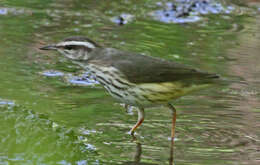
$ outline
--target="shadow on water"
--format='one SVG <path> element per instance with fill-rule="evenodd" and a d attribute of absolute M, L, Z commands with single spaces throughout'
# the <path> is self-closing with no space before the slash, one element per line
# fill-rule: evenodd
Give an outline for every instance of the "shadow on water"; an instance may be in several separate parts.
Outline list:
<path fill-rule="evenodd" d="M 21 0 L 0 2 L 0 81 L 0 164 L 60 164 L 64 165 L 107 164 L 183 164 L 228 165 L 236 164 L 255 165 L 259 164 L 260 140 L 260 89 L 259 68 L 260 36 L 259 9 L 249 9 L 243 3 L 233 6 L 238 6 L 238 13 L 219 15 L 209 15 L 203 16 L 203 21 L 191 24 L 168 24 L 157 21 L 145 14 L 162 9 L 158 8 L 157 1 L 105 1 L 84 0 L 45 1 Z M 182 98 L 174 102 L 177 110 L 178 116 L 176 124 L 176 136 L 174 152 L 169 140 L 171 124 L 170 111 L 165 108 L 150 108 L 146 110 L 146 118 L 141 128 L 137 130 L 138 143 L 132 142 L 130 137 L 127 133 L 137 120 L 135 108 L 128 114 L 105 92 L 99 84 L 77 66 L 53 53 L 41 53 L 37 48 L 46 43 L 51 43 L 71 35 L 85 35 L 104 45 L 175 61 L 208 71 L 218 73 L 228 78 L 239 77 L 244 79 L 243 83 L 233 83 L 222 88 L 211 88 Z M 131 17 L 131 19 L 121 26 L 114 23 L 112 19 L 118 16 Z"/>

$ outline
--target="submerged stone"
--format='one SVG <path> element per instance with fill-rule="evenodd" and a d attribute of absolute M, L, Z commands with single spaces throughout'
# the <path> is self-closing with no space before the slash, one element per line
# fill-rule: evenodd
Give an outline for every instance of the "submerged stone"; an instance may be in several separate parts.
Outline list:
<path fill-rule="evenodd" d="M 3 99 L 0 98 L 0 107 L 3 106 L 13 106 L 16 104 L 12 101 Z"/>
<path fill-rule="evenodd" d="M 40 72 L 40 74 L 48 77 L 57 77 L 64 76 L 64 73 L 59 71 L 51 70 L 45 70 L 47 71 Z"/>
<path fill-rule="evenodd" d="M 151 13 L 151 16 L 158 20 L 162 22 L 169 23 L 185 23 L 196 22 L 202 19 L 203 15 L 212 14 L 218 14 L 222 13 L 227 14 L 231 13 L 235 8 L 233 6 L 229 6 L 225 7 L 219 2 L 215 0 L 178 0 L 175 2 L 169 2 L 165 4 L 164 9 L 160 10 L 157 10 Z"/>
<path fill-rule="evenodd" d="M 0 7 L 0 15 L 9 15 L 7 14 L 16 15 L 25 15 L 23 14 L 27 15 L 31 15 L 32 13 L 33 12 L 27 9 L 21 8 L 12 8 Z"/>
<path fill-rule="evenodd" d="M 70 75 L 66 78 L 68 83 L 75 85 L 80 85 L 87 86 L 99 84 L 99 83 L 95 78 L 95 77 L 91 75 L 87 72 L 82 75 L 80 76 L 72 76 Z"/>
<path fill-rule="evenodd" d="M 7 8 L 0 8 L 0 15 L 7 15 L 8 11 Z"/>

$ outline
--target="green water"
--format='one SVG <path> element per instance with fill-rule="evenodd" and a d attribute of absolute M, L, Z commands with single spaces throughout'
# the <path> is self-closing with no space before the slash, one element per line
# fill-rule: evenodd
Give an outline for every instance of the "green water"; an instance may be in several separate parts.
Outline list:
<path fill-rule="evenodd" d="M 137 137 L 141 145 L 131 141 L 131 137 L 127 133 L 137 120 L 136 110 L 129 114 L 106 93 L 99 85 L 86 87 L 68 84 L 63 77 L 47 77 L 39 74 L 46 70 L 52 69 L 77 75 L 82 71 L 70 62 L 53 52 L 43 52 L 37 49 L 46 44 L 55 42 L 72 35 L 85 35 L 104 46 L 108 46 L 184 63 L 203 70 L 218 73 L 227 78 L 239 77 L 245 79 L 243 83 L 234 83 L 221 88 L 213 88 L 180 98 L 174 102 L 178 113 L 176 129 L 176 138 L 174 154 L 174 161 L 176 165 L 199 164 L 219 165 L 236 164 L 248 164 L 253 165 L 259 163 L 260 147 L 260 95 L 259 84 L 260 20 L 259 13 L 251 12 L 251 9 L 226 16 L 216 15 L 208 16 L 205 22 L 181 25 L 177 24 L 165 24 L 152 19 L 144 14 L 151 12 L 156 1 L 118 1 L 48 0 L 43 1 L 23 0 L 0 1 L 0 7 L 8 10 L 8 14 L 0 14 L 0 164 L 7 165 L 11 164 L 20 165 L 79 164 L 169 164 L 170 152 L 170 130 L 171 124 L 170 111 L 166 108 L 151 108 L 146 110 L 146 116 L 144 124 L 137 131 Z M 135 14 L 135 20 L 123 26 L 119 26 L 110 21 L 111 17 L 123 13 Z M 238 7 L 245 8 L 241 2 Z"/>

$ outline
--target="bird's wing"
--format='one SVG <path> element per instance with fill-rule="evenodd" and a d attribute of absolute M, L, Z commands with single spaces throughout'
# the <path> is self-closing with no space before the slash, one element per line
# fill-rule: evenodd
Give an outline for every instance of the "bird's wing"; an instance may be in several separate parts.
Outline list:
<path fill-rule="evenodd" d="M 208 81 L 213 78 L 217 78 L 217 75 L 199 71 L 200 70 L 193 69 L 184 65 L 148 56 L 120 51 L 116 50 L 109 53 L 102 52 L 107 55 L 107 62 L 121 72 L 130 82 L 135 83 L 150 83 L 169 82 L 180 81 L 190 83 L 188 82 L 198 83 L 202 83 Z"/>

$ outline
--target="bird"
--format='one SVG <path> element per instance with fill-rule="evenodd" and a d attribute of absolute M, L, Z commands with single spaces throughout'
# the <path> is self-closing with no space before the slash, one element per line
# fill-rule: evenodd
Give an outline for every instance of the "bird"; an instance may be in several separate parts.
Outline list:
<path fill-rule="evenodd" d="M 192 92 L 206 88 L 215 84 L 220 77 L 218 74 L 205 72 L 177 62 L 140 54 L 102 46 L 87 37 L 81 36 L 71 36 L 55 44 L 46 45 L 38 49 L 44 50 L 53 50 L 57 51 L 62 55 L 78 65 L 95 77 L 98 82 L 106 89 L 111 96 L 121 103 L 123 103 L 128 106 L 132 106 L 137 107 L 138 113 L 138 119 L 135 125 L 131 128 L 130 132 L 133 137 L 137 128 L 143 123 L 145 115 L 144 110 L 146 108 L 161 105 L 168 107 L 172 112 L 171 140 L 174 144 L 176 116 L 177 114 L 175 108 L 171 102 L 180 97 L 188 94 Z"/>

